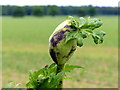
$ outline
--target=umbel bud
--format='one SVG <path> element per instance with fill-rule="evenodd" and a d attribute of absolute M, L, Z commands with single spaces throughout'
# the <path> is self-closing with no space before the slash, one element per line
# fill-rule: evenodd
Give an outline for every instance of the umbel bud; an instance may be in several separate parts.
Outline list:
<path fill-rule="evenodd" d="M 77 45 L 77 40 L 74 40 L 74 39 L 70 41 L 67 43 L 66 42 L 66 35 L 68 31 L 69 33 L 69 29 L 73 29 L 75 28 L 71 25 L 70 21 L 71 22 L 70 20 L 66 20 L 59 25 L 58 26 L 52 34 L 49 39 L 49 51 L 52 58 L 55 63 L 59 65 L 64 65 L 69 59 L 72 55 L 76 49 Z"/>
<path fill-rule="evenodd" d="M 82 42 L 84 38 L 86 38 L 91 35 L 94 40 L 95 44 L 101 44 L 103 41 L 103 37 L 105 34 L 105 32 L 104 31 L 100 31 L 94 32 L 94 29 L 98 28 L 104 23 L 100 20 L 95 18 L 94 19 L 90 19 L 90 16 L 87 20 L 82 17 L 80 19 L 80 23 L 76 21 L 73 17 L 69 16 L 70 17 L 59 25 L 57 27 L 51 35 L 49 39 L 49 49 L 50 55 L 55 63 L 58 65 L 63 65 L 68 61 L 75 51 L 77 46 L 81 47 L 82 45 L 83 47 L 83 42 Z"/>

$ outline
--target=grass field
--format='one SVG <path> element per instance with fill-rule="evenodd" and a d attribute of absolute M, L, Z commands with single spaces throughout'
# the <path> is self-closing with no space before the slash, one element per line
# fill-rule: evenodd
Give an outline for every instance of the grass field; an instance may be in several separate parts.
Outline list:
<path fill-rule="evenodd" d="M 48 48 L 48 40 L 50 35 L 58 24 L 62 22 L 65 18 L 64 16 L 60 16 L 56 17 L 40 17 L 42 18 L 32 17 L 17 18 L 7 17 L 3 17 L 3 21 L 2 23 L 3 29 L 2 33 L 3 37 L 3 47 L 2 51 L 3 59 L 3 68 L 2 66 L 3 72 L 3 87 L 6 87 L 5 86 L 8 82 L 13 81 L 17 83 L 21 82 L 23 84 L 19 87 L 25 87 L 25 84 L 28 80 L 28 72 L 31 70 L 36 70 L 48 64 L 52 63 L 52 61 L 49 55 Z M 107 34 L 105 37 L 105 42 L 101 45 L 95 45 L 91 39 L 91 38 L 85 40 L 84 43 L 84 47 L 80 48 L 78 48 L 74 55 L 68 62 L 70 64 L 81 65 L 85 67 L 85 70 L 79 69 L 73 71 L 73 73 L 69 74 L 72 78 L 64 81 L 64 87 L 67 88 L 91 88 L 89 87 L 98 88 L 110 88 L 114 87 L 113 88 L 117 87 L 118 79 L 118 55 L 117 51 L 118 39 L 118 25 L 117 16 L 96 16 L 96 17 L 101 19 L 104 23 L 100 30 L 104 30 Z"/>

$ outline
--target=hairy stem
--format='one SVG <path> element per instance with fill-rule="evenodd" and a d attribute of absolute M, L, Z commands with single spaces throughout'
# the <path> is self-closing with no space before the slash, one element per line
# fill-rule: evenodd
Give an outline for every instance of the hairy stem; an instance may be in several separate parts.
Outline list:
<path fill-rule="evenodd" d="M 56 74 L 60 73 L 59 72 L 63 71 L 64 65 L 57 65 L 57 73 Z M 60 89 L 58 90 L 62 90 L 63 84 L 63 79 L 58 83 L 60 84 L 56 87 Z"/>

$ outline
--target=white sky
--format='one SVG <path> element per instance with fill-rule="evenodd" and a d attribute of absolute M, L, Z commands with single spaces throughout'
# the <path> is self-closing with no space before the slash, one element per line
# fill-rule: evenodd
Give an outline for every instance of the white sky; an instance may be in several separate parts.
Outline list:
<path fill-rule="evenodd" d="M 17 5 L 21 6 L 26 5 L 53 5 L 64 6 L 68 5 L 77 6 L 86 5 L 101 6 L 118 6 L 118 4 L 119 0 L 0 0 L 0 5 Z"/>

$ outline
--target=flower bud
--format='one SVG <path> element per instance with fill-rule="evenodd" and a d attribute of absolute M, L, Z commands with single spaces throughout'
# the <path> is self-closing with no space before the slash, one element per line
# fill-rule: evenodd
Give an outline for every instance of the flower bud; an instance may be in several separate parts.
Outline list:
<path fill-rule="evenodd" d="M 59 65 L 64 65 L 69 59 L 72 55 L 76 49 L 77 45 L 77 41 L 76 39 L 70 40 L 67 44 L 66 41 L 66 37 L 67 31 L 68 33 L 70 29 L 74 29 L 73 25 L 71 25 L 71 20 L 66 20 L 59 25 L 58 26 L 52 34 L 49 39 L 49 51 L 52 58 L 55 63 Z"/>

